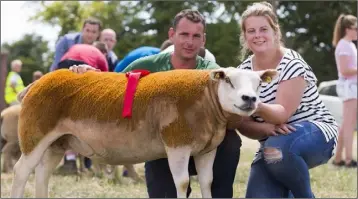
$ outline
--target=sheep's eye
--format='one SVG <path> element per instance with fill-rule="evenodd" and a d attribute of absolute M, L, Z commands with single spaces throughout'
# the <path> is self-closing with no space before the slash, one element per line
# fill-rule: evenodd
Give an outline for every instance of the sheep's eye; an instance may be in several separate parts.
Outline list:
<path fill-rule="evenodd" d="M 231 83 L 230 79 L 227 77 L 225 77 L 225 82 L 227 83 Z"/>
<path fill-rule="evenodd" d="M 225 82 L 231 85 L 232 88 L 234 88 L 234 86 L 231 82 L 229 77 L 225 77 Z"/>

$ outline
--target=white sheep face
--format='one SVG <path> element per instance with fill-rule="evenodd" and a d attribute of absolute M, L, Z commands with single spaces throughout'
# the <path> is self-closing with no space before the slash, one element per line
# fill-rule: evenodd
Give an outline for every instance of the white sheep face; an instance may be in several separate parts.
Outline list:
<path fill-rule="evenodd" d="M 231 67 L 227 68 L 222 68 L 213 70 L 210 75 L 213 80 L 219 81 L 218 90 L 218 98 L 223 110 L 233 114 L 244 116 L 249 116 L 253 114 L 257 108 L 259 101 L 259 97 L 258 92 L 259 87 L 262 82 L 268 82 L 272 80 L 277 74 L 277 70 L 270 70 L 256 71 L 246 70 Z"/>

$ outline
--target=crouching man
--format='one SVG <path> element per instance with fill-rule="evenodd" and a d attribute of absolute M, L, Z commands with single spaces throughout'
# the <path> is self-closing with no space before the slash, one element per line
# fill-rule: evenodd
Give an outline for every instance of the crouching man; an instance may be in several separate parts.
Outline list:
<path fill-rule="evenodd" d="M 126 72 L 137 69 L 142 69 L 149 70 L 151 73 L 179 69 L 215 69 L 220 67 L 216 63 L 205 60 L 198 56 L 200 48 L 204 46 L 205 42 L 205 30 L 206 24 L 204 19 L 198 11 L 188 10 L 184 10 L 175 15 L 173 26 L 169 30 L 168 35 L 174 46 L 174 52 L 153 55 L 139 59 L 131 63 L 123 72 Z M 213 168 L 213 182 L 211 187 L 212 197 L 221 198 L 229 198 L 233 197 L 233 184 L 240 155 L 241 139 L 235 130 L 227 129 L 226 135 L 222 143 L 218 146 Z M 177 198 L 176 188 L 169 167 L 167 158 L 150 161 L 145 163 L 145 174 L 148 194 L 150 198 Z M 70 68 L 73 72 L 82 73 L 91 70 L 96 70 L 92 66 L 74 66 Z M 189 163 L 189 175 L 196 175 L 195 163 L 192 156 Z M 189 197 L 191 189 L 189 184 L 187 196 Z"/>

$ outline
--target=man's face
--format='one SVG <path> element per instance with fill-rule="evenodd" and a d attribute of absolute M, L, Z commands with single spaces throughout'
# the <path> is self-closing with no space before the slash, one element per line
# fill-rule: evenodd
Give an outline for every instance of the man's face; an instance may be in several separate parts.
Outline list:
<path fill-rule="evenodd" d="M 107 45 L 109 51 L 112 51 L 116 43 L 116 39 L 114 34 L 109 32 L 102 32 L 99 40 Z"/>
<path fill-rule="evenodd" d="M 35 81 L 39 79 L 43 76 L 43 74 L 37 73 L 36 72 L 33 76 L 33 81 Z"/>
<path fill-rule="evenodd" d="M 22 65 L 20 64 L 15 64 L 13 67 L 13 71 L 18 72 L 16 73 L 20 73 L 22 69 Z"/>
<path fill-rule="evenodd" d="M 92 24 L 86 23 L 83 28 L 82 31 L 82 35 L 83 43 L 86 44 L 92 44 L 98 38 L 100 30 L 99 29 L 99 25 L 97 24 Z"/>
<path fill-rule="evenodd" d="M 173 43 L 174 45 L 174 54 L 182 59 L 188 60 L 189 59 L 195 59 L 199 52 L 200 48 L 204 46 L 205 42 L 205 40 L 204 27 L 202 23 L 195 23 L 189 20 L 184 17 L 184 18 L 181 19 L 177 25 L 176 29 L 175 31 L 172 27 L 169 31 L 169 37 Z"/>

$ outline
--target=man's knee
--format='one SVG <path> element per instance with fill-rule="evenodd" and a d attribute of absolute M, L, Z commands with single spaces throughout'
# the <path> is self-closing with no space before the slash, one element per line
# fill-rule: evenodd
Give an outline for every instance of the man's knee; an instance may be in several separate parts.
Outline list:
<path fill-rule="evenodd" d="M 214 163 L 214 170 L 225 170 L 225 172 L 230 172 L 230 170 L 236 171 L 236 168 L 238 164 L 240 156 L 241 140 L 240 136 L 233 130 L 227 130 L 227 131 L 226 135 L 223 141 L 218 147 Z M 218 171 L 214 171 L 215 174 Z"/>
<path fill-rule="evenodd" d="M 231 129 L 227 129 L 226 132 L 226 134 L 223 141 L 222 142 L 218 147 L 218 151 L 217 154 L 220 153 L 224 153 L 229 156 L 231 155 L 229 154 L 238 154 L 242 145 L 242 141 L 239 135 L 235 130 Z"/>
<path fill-rule="evenodd" d="M 145 166 L 145 178 L 147 187 L 147 191 L 150 198 L 159 198 L 172 197 L 176 197 L 176 191 L 175 186 L 169 167 L 168 161 L 165 157 L 164 159 L 160 159 L 146 162 L 144 168 Z"/>
<path fill-rule="evenodd" d="M 214 197 L 227 198 L 231 198 L 233 195 L 233 186 L 237 168 L 239 161 L 240 156 L 241 140 L 240 136 L 236 132 L 235 130 L 227 130 L 226 135 L 223 141 L 219 146 L 215 159 L 214 163 L 213 172 L 214 177 L 212 187 L 212 196 Z"/>
<path fill-rule="evenodd" d="M 168 173 L 168 171 L 171 175 L 169 166 L 168 161 L 166 158 L 162 158 L 164 159 L 161 159 L 145 162 L 144 168 L 145 166 L 145 173 L 146 177 L 150 178 L 153 176 L 160 175 L 164 175 Z"/>

